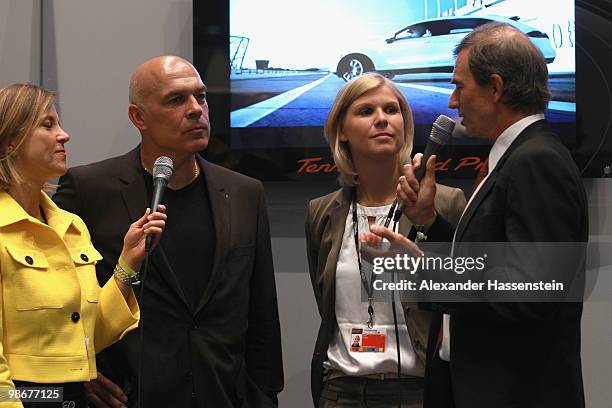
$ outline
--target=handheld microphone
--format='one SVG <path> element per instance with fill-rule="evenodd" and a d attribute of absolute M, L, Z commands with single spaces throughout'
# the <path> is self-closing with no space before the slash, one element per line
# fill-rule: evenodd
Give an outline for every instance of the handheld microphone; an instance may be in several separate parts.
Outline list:
<path fill-rule="evenodd" d="M 153 192 L 150 205 L 151 212 L 155 212 L 162 199 L 164 191 L 173 172 L 173 162 L 169 157 L 161 156 L 155 160 L 152 172 L 153 180 Z M 151 235 L 147 235 L 145 243 L 145 251 L 148 253 L 151 249 L 154 237 Z"/>
<path fill-rule="evenodd" d="M 426 172 L 426 164 L 431 156 L 437 154 L 440 148 L 448 142 L 452 135 L 455 123 L 452 119 L 444 115 L 440 115 L 433 124 L 421 161 L 421 166 L 416 170 L 415 177 L 420 183 Z"/>
<path fill-rule="evenodd" d="M 421 161 L 420 167 L 416 170 L 415 175 L 416 179 L 420 182 L 426 173 L 426 165 L 430 157 L 438 152 L 440 148 L 448 142 L 452 136 L 453 130 L 455 126 L 454 120 L 444 115 L 439 115 L 433 124 Z M 406 205 L 402 204 L 395 213 L 393 218 L 394 222 L 398 222 Z"/>

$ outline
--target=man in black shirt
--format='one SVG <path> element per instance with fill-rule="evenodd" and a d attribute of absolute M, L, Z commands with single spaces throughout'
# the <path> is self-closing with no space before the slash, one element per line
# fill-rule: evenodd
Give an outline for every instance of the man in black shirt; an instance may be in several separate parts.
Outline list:
<path fill-rule="evenodd" d="M 90 228 L 93 243 L 105 258 L 96 265 L 100 284 L 110 278 L 121 249 L 121 238 L 129 225 L 144 212 L 151 195 L 151 169 L 156 158 L 163 154 L 174 161 L 174 173 L 169 182 L 164 201 L 168 209 L 168 224 L 162 240 L 151 256 L 146 281 L 145 297 L 141 308 L 144 330 L 141 407 L 274 407 L 283 384 L 279 321 L 267 215 L 261 183 L 203 160 L 197 153 L 207 147 L 210 135 L 206 89 L 198 73 L 190 63 L 178 57 L 164 56 L 147 61 L 134 72 L 130 84 L 129 118 L 143 136 L 141 144 L 123 156 L 72 169 L 60 179 L 60 187 L 53 198 L 60 206 L 81 216 Z M 87 387 L 89 399 L 96 406 L 136 405 L 140 348 L 138 331 L 133 331 L 98 357 L 99 378 Z"/>

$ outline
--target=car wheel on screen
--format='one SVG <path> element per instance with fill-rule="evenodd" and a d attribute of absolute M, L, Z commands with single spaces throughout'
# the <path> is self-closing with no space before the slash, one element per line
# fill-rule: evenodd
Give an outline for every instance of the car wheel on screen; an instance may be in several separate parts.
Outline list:
<path fill-rule="evenodd" d="M 373 70 L 373 66 L 370 60 L 366 57 L 362 55 L 352 55 L 344 58 L 339 65 L 339 70 L 338 75 L 346 81 L 356 78 L 360 76 L 365 73 Z"/>

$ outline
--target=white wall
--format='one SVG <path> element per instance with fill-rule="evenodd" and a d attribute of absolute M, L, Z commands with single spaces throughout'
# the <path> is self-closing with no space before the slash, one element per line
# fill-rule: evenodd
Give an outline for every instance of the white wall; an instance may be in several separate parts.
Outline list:
<path fill-rule="evenodd" d="M 40 0 L 0 0 L 0 87 L 17 82 L 30 82 L 39 84 L 41 67 L 40 58 L 40 39 L 41 35 L 40 14 Z"/>
<path fill-rule="evenodd" d="M 43 86 L 58 91 L 60 99 L 60 115 L 65 129 L 73 136 L 67 147 L 70 166 L 96 161 L 126 152 L 138 143 L 139 135 L 127 117 L 128 91 L 129 77 L 136 67 L 151 57 L 167 54 L 175 54 L 192 61 L 192 0 L 43 0 Z"/>

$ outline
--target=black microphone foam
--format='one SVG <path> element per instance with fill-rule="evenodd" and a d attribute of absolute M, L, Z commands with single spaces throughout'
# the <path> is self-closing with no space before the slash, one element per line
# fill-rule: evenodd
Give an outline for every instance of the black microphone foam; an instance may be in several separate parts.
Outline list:
<path fill-rule="evenodd" d="M 153 192 L 150 205 L 151 212 L 155 212 L 162 199 L 164 191 L 173 172 L 173 161 L 168 157 L 164 156 L 160 156 L 155 160 L 152 172 L 153 180 Z M 154 236 L 150 235 L 146 237 L 145 246 L 145 251 L 149 252 L 151 248 Z"/>

